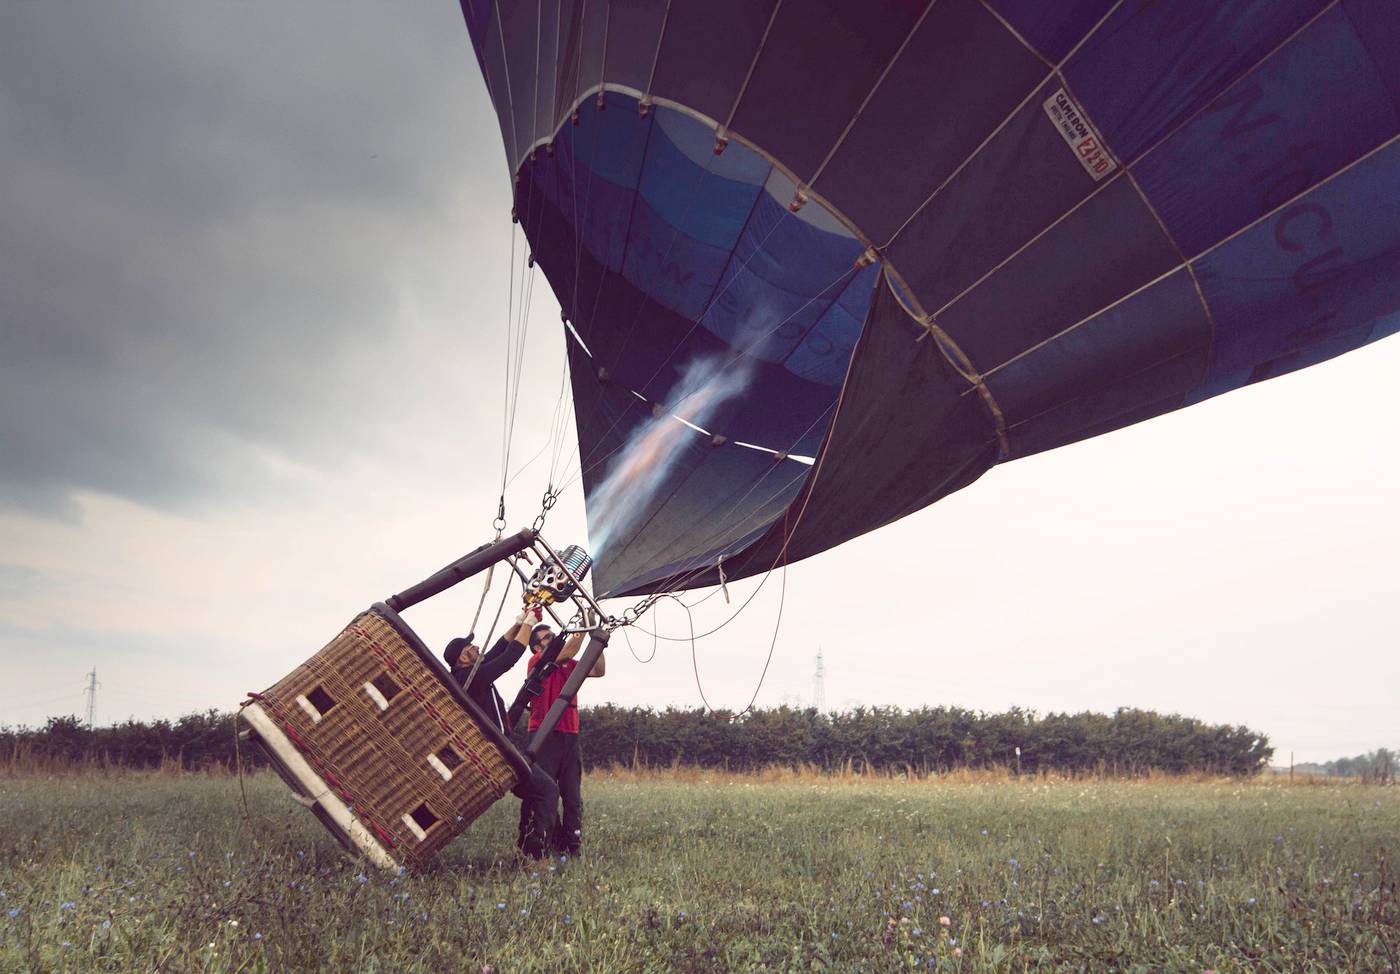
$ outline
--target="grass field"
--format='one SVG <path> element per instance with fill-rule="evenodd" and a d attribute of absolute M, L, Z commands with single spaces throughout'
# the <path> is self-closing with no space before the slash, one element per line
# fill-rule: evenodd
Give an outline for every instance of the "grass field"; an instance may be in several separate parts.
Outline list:
<path fill-rule="evenodd" d="M 1181 782 L 756 780 L 721 776 L 591 776 L 586 782 L 585 860 L 521 869 L 509 857 L 516 804 L 501 801 L 423 875 L 384 875 L 347 858 L 274 777 L 263 774 L 246 783 L 251 824 L 243 824 L 236 778 L 133 774 L 89 777 L 0 777 L 0 971 L 528 971 L 891 970 L 1394 971 L 1400 931 L 1393 863 L 1400 857 L 1400 789 L 1279 783 Z"/>

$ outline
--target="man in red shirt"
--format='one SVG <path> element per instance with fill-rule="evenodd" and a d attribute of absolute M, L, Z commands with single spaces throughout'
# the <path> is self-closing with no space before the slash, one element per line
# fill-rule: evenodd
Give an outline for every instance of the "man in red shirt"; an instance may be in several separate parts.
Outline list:
<path fill-rule="evenodd" d="M 576 856 L 580 853 L 582 820 L 581 779 L 582 772 L 577 701 L 577 696 L 569 704 L 536 756 L 536 763 L 557 782 L 564 810 L 550 842 L 554 851 Z M 573 633 L 565 642 L 551 671 L 544 676 L 541 690 L 532 702 L 528 729 L 532 733 L 538 729 L 577 664 L 574 658 L 583 640 L 584 633 Z M 552 638 L 559 639 L 546 624 L 533 628 L 530 640 L 531 655 L 527 670 L 532 673 Z M 534 831 L 533 820 L 536 814 L 529 802 L 522 802 L 520 829 L 522 851 L 527 851 L 524 839 Z M 605 673 L 605 658 L 600 654 L 588 677 L 602 677 Z"/>

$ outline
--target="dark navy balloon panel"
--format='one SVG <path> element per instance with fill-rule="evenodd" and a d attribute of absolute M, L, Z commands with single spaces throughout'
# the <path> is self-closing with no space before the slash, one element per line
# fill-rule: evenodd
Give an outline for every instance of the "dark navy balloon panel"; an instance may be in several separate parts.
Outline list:
<path fill-rule="evenodd" d="M 1400 142 L 1394 142 L 1312 190 L 1196 262 L 1197 276 L 1218 324 L 1210 377 L 1198 398 L 1289 371 L 1394 332 L 1394 315 L 1400 308 Z"/>
<path fill-rule="evenodd" d="M 1393 136 L 1400 125 L 1395 94 L 1369 53 L 1347 11 L 1340 4 L 1329 9 L 1281 47 L 1273 56 L 1201 109 L 1198 114 L 1133 167 L 1138 181 L 1186 255 L 1197 255 L 1235 231 L 1283 205 Z M 1400 23 L 1399 5 L 1392 10 Z"/>
<path fill-rule="evenodd" d="M 965 487 L 993 464 L 1084 439 L 1319 362 L 1396 332 L 1400 314 L 1400 18 L 1395 0 L 978 0 L 783 3 L 772 0 L 568 0 L 543 7 L 531 0 L 463 0 L 467 23 L 499 119 L 526 237 L 583 343 L 573 375 L 586 482 L 597 488 L 625 443 L 684 396 L 698 363 L 721 363 L 732 388 L 675 452 L 675 462 L 598 572 L 614 593 L 713 583 L 721 556 L 731 579 L 822 550 Z"/>

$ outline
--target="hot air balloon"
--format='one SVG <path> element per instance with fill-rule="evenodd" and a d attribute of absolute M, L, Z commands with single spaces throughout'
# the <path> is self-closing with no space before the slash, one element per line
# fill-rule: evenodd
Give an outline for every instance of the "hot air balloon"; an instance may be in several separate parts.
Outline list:
<path fill-rule="evenodd" d="M 514 214 L 563 311 L 598 593 L 615 596 L 707 586 L 809 556 L 909 514 L 971 483 L 992 466 L 1107 432 L 1351 351 L 1400 329 L 1400 16 L 1391 0 L 586 0 L 461 0 L 467 28 L 496 113 L 513 182 Z M 615 514 L 606 483 L 629 453 L 648 482 Z"/>
<path fill-rule="evenodd" d="M 903 517 L 971 483 L 993 466 L 1108 432 L 1337 356 L 1400 330 L 1400 25 L 1393 0 L 461 0 L 468 31 L 496 113 L 512 180 L 515 218 L 562 308 L 592 552 L 550 548 L 535 526 L 496 540 L 362 614 L 309 662 L 243 706 L 242 721 L 292 786 L 345 844 L 383 866 L 421 865 L 493 801 L 538 776 L 534 753 L 615 629 L 635 621 L 647 601 L 609 617 L 597 597 L 674 592 L 773 570 Z M 528 604 L 573 606 L 592 639 L 545 724 L 522 752 L 468 699 L 398 613 L 502 561 L 520 578 Z M 515 559 L 530 550 L 541 564 L 530 576 Z"/>

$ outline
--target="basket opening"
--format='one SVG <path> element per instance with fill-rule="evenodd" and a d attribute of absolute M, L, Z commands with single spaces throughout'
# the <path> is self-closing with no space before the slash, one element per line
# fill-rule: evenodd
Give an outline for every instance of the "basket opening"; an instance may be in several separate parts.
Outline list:
<path fill-rule="evenodd" d="M 426 803 L 422 803 L 409 813 L 414 822 L 425 832 L 440 820 L 429 810 Z"/>
<path fill-rule="evenodd" d="M 445 745 L 435 754 L 438 758 L 449 771 L 454 770 L 463 763 L 463 758 L 449 745 Z"/>
<path fill-rule="evenodd" d="M 402 692 L 402 689 L 389 674 L 385 672 L 374 678 L 371 682 L 376 689 L 378 689 L 386 701 L 391 700 L 397 695 Z"/>
<path fill-rule="evenodd" d="M 375 677 L 371 682 L 387 700 L 392 699 L 403 690 L 387 672 Z"/>
<path fill-rule="evenodd" d="M 319 685 L 306 694 L 306 699 L 315 709 L 319 715 L 323 716 L 335 706 L 336 702 L 324 688 Z"/>

